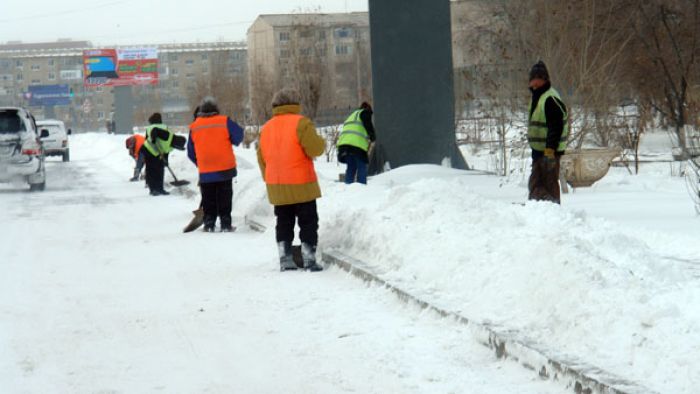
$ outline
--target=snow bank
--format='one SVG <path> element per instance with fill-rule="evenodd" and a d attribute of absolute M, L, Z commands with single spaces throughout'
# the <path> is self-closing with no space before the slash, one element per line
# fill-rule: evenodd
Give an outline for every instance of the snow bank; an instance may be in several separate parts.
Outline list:
<path fill-rule="evenodd" d="M 495 179 L 437 166 L 407 166 L 373 178 L 368 186 L 335 183 L 339 168 L 319 162 L 324 198 L 319 200 L 321 249 L 335 249 L 366 262 L 383 278 L 417 296 L 481 322 L 519 331 L 521 336 L 556 351 L 588 362 L 661 392 L 691 393 L 700 382 L 700 310 L 700 250 L 693 239 L 624 226 L 601 218 L 591 217 L 583 210 L 535 202 L 520 205 L 485 197 L 478 192 Z M 246 214 L 266 218 L 268 225 L 274 223 L 259 174 L 247 179 L 236 205 Z M 625 205 L 625 200 L 610 199 L 603 190 L 596 195 L 614 205 Z M 652 200 L 638 215 L 654 210 Z M 611 190 L 623 180 L 613 179 Z M 663 192 L 654 196 L 661 200 Z"/>

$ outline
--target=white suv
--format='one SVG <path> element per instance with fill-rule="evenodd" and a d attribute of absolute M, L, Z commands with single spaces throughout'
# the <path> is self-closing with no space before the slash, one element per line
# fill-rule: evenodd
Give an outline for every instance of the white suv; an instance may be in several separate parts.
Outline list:
<path fill-rule="evenodd" d="M 28 182 L 31 191 L 44 191 L 46 177 L 43 148 L 39 137 L 48 137 L 48 131 L 38 135 L 36 124 L 32 115 L 24 109 L 16 107 L 0 107 L 0 182 Z"/>
<path fill-rule="evenodd" d="M 70 131 L 67 132 L 64 123 L 58 120 L 42 120 L 36 122 L 37 126 L 40 131 L 47 130 L 49 135 L 41 138 L 44 149 L 45 156 L 62 156 L 62 160 L 66 162 L 70 160 L 68 137 Z"/>

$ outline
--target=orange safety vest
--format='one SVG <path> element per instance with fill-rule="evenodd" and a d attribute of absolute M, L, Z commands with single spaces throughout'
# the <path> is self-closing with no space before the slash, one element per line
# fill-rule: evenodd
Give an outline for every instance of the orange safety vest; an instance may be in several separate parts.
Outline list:
<path fill-rule="evenodd" d="M 135 159 L 138 159 L 139 154 L 140 150 L 143 145 L 145 141 L 145 137 L 144 136 L 139 134 L 136 134 L 133 136 L 135 140 L 135 144 L 134 148 L 133 155 Z"/>
<path fill-rule="evenodd" d="M 139 151 L 143 145 L 145 141 L 145 137 L 139 134 L 135 134 L 127 138 L 125 142 L 126 147 L 129 151 L 129 154 L 135 158 L 133 159 L 138 159 Z"/>
<path fill-rule="evenodd" d="M 267 184 L 280 185 L 295 185 L 316 182 L 317 178 L 312 160 L 305 153 L 298 138 L 297 129 L 299 121 L 304 117 L 297 114 L 281 114 L 273 117 L 262 128 L 260 139 L 260 146 L 265 164 L 265 180 Z"/>
<path fill-rule="evenodd" d="M 191 137 L 194 146 L 198 169 L 199 173 L 208 173 L 229 170 L 236 167 L 236 160 L 229 134 L 227 126 L 228 117 L 223 115 L 216 115 L 209 117 L 199 117 L 190 125 Z"/>

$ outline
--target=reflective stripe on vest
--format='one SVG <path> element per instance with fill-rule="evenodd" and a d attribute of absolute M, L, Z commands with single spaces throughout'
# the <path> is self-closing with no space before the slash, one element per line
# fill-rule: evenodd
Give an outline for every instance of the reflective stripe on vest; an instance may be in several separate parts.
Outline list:
<path fill-rule="evenodd" d="M 155 156 L 159 156 L 162 154 L 169 154 L 172 150 L 172 142 L 174 135 L 172 132 L 170 132 L 166 125 L 162 124 L 155 124 L 148 126 L 145 139 L 144 145 L 151 154 Z M 160 138 L 156 138 L 156 144 L 151 143 L 151 136 L 153 128 L 158 128 L 163 130 L 168 131 L 169 135 L 168 139 L 164 141 Z"/>
<path fill-rule="evenodd" d="M 193 144 L 199 173 L 208 173 L 229 170 L 236 167 L 236 160 L 231 141 L 227 125 L 228 121 L 228 117 L 223 115 L 216 115 L 209 117 L 199 117 L 190 125 L 191 137 Z"/>
<path fill-rule="evenodd" d="M 562 106 L 562 102 L 559 94 L 553 87 L 542 94 L 537 103 L 533 112 L 531 102 L 530 107 L 532 114 L 529 119 L 527 136 L 530 147 L 534 150 L 543 151 L 546 147 L 546 143 L 548 130 L 546 121 L 545 106 L 546 100 L 551 97 L 555 98 L 554 102 L 560 107 L 563 115 L 563 128 L 560 140 L 556 150 L 560 152 L 566 150 L 567 139 L 569 130 L 568 119 L 568 113 L 565 106 Z"/>
<path fill-rule="evenodd" d="M 364 110 L 360 109 L 355 111 L 348 117 L 344 123 L 343 128 L 338 140 L 337 146 L 346 145 L 354 146 L 367 151 L 370 143 L 370 139 L 366 130 L 360 118 L 360 114 Z"/>
<path fill-rule="evenodd" d="M 296 185 L 316 182 L 317 178 L 312 160 L 305 153 L 300 143 L 297 132 L 299 123 L 303 116 L 296 114 L 281 114 L 273 117 L 262 128 L 260 136 L 260 147 L 265 166 L 265 180 L 268 185 Z"/>

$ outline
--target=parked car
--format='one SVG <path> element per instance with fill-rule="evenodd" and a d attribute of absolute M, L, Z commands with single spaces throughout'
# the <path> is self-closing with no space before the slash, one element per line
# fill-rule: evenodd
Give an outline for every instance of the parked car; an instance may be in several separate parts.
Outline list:
<path fill-rule="evenodd" d="M 48 137 L 41 138 L 44 149 L 45 156 L 62 156 L 62 160 L 67 163 L 70 159 L 70 154 L 68 136 L 71 132 L 66 130 L 65 125 L 62 121 L 56 120 L 41 120 L 36 122 L 39 131 L 48 130 Z"/>
<path fill-rule="evenodd" d="M 36 123 L 33 116 L 26 109 L 15 107 L 0 107 L 0 182 L 28 182 L 31 191 L 42 191 L 45 187 L 46 176 L 43 147 L 40 138 L 48 136 L 48 131 L 38 133 Z"/>

